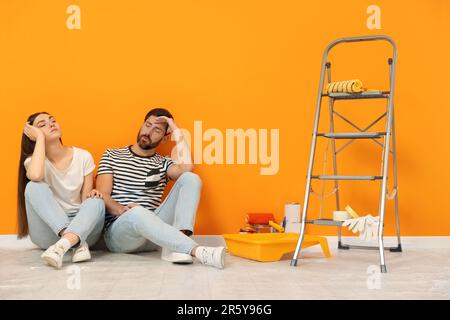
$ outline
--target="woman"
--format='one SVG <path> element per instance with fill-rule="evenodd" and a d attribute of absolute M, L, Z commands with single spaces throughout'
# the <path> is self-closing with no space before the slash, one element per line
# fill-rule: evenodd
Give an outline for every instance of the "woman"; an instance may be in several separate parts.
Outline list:
<path fill-rule="evenodd" d="M 61 268 L 64 254 L 71 248 L 75 249 L 72 261 L 77 262 L 85 261 L 91 258 L 89 248 L 100 238 L 103 227 L 105 210 L 101 194 L 93 188 L 93 173 L 95 166 L 92 156 L 88 151 L 74 147 L 64 146 L 61 139 L 61 129 L 54 117 L 44 111 L 30 115 L 25 125 L 22 137 L 18 187 L 18 237 L 22 238 L 29 234 L 32 242 L 41 248 L 46 250 L 40 257 L 49 265 L 56 268 Z"/>

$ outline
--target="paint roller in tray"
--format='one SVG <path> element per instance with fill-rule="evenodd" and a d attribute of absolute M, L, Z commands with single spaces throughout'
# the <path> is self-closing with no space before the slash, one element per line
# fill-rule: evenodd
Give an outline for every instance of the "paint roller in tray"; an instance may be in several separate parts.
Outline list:
<path fill-rule="evenodd" d="M 275 232 L 275 230 L 279 232 L 284 232 L 284 228 L 277 223 L 272 213 L 248 213 L 246 217 L 246 222 L 248 225 L 240 230 L 241 233 L 268 233 Z"/>

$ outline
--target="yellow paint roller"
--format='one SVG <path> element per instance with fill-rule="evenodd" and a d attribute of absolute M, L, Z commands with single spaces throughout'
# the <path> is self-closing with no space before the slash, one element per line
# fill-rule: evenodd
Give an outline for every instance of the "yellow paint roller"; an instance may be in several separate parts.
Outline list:
<path fill-rule="evenodd" d="M 350 80 L 334 82 L 328 84 L 326 90 L 327 93 L 357 93 L 363 91 L 364 91 L 363 85 L 361 80 L 357 79 L 353 79 L 355 80 Z"/>
<path fill-rule="evenodd" d="M 284 228 L 280 225 L 271 220 L 270 222 L 269 220 L 269 225 L 275 229 L 280 232 L 284 232 Z"/>

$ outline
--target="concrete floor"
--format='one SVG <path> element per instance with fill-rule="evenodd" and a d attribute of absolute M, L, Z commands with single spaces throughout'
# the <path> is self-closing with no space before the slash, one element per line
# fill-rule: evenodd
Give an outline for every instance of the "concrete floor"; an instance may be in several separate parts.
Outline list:
<path fill-rule="evenodd" d="M 388 274 L 378 274 L 378 251 L 349 250 L 337 252 L 334 237 L 328 238 L 333 257 L 325 259 L 317 247 L 304 249 L 298 268 L 291 267 L 289 259 L 271 263 L 262 263 L 227 255 L 226 268 L 222 270 L 204 266 L 196 262 L 192 265 L 174 265 L 160 259 L 160 252 L 133 254 L 113 254 L 103 251 L 92 251 L 93 261 L 77 264 L 70 263 L 71 254 L 67 255 L 63 269 L 56 270 L 44 265 L 40 258 L 41 251 L 27 240 L 18 241 L 12 236 L 0 236 L 0 299 L 275 299 L 450 299 L 450 237 L 416 238 L 403 238 L 404 253 L 386 253 Z M 209 236 L 196 236 L 198 243 L 218 245 L 224 238 Z M 393 240 L 387 238 L 386 243 L 394 244 Z M 355 238 L 347 241 L 355 243 Z"/>

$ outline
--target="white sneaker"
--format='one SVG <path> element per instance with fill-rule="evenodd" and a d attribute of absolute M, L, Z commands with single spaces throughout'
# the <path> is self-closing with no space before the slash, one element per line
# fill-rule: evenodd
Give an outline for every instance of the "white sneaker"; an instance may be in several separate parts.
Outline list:
<path fill-rule="evenodd" d="M 63 246 L 62 246 L 58 244 L 54 244 L 56 245 L 51 245 L 47 250 L 42 253 L 41 258 L 49 265 L 58 269 L 62 268 L 63 257 L 66 251 Z"/>
<path fill-rule="evenodd" d="M 215 267 L 220 269 L 224 268 L 225 264 L 225 258 L 226 252 L 225 247 L 209 247 L 199 246 L 196 250 L 195 255 L 200 261 L 203 264 Z"/>
<path fill-rule="evenodd" d="M 162 247 L 161 259 L 167 261 L 177 264 L 189 264 L 193 263 L 193 258 L 192 256 L 188 254 L 175 252 L 164 247 Z"/>
<path fill-rule="evenodd" d="M 76 263 L 77 262 L 83 262 L 91 259 L 91 256 L 88 245 L 86 242 L 83 242 L 75 251 L 72 258 L 72 262 Z"/>

